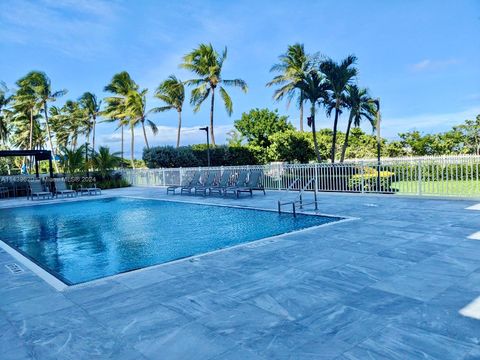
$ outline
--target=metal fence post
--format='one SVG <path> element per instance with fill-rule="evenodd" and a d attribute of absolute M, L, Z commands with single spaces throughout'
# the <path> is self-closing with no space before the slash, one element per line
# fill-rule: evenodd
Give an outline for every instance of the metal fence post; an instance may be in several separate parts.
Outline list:
<path fill-rule="evenodd" d="M 418 171 L 417 169 L 418 177 L 418 194 L 419 196 L 422 195 L 422 165 L 421 160 L 418 160 Z"/>
<path fill-rule="evenodd" d="M 362 195 L 365 191 L 364 192 L 365 185 L 364 180 L 365 182 L 364 175 L 364 165 L 363 161 L 360 162 L 361 174 L 361 191 Z"/>

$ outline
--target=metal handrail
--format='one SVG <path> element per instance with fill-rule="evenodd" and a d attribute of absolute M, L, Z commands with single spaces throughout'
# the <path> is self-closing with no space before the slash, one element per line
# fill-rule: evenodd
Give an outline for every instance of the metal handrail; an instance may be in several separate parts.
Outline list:
<path fill-rule="evenodd" d="M 279 199 L 278 204 L 278 212 L 281 213 L 281 206 L 291 204 L 292 206 L 292 212 L 294 216 L 295 218 L 296 216 L 296 203 L 300 204 L 298 208 L 303 209 L 303 206 L 306 205 L 315 204 L 315 211 L 319 210 L 318 209 L 317 190 L 317 181 L 316 177 L 312 177 L 300 190 L 300 192 L 296 199 L 292 201 L 283 202 L 283 204 Z M 305 191 L 312 183 L 315 183 L 314 188 L 314 200 L 313 202 L 305 203 L 303 201 L 303 194 Z"/>

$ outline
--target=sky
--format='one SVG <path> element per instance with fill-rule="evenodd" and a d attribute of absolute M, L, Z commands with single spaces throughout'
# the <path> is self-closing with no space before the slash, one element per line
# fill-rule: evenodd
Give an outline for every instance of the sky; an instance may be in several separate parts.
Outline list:
<path fill-rule="evenodd" d="M 52 80 L 53 89 L 68 89 L 68 94 L 56 102 L 60 105 L 67 99 L 76 99 L 85 91 L 95 92 L 99 97 L 105 96 L 103 89 L 117 71 L 128 71 L 141 88 L 149 88 L 148 108 L 162 105 L 152 96 L 156 87 L 172 73 L 185 81 L 193 76 L 179 67 L 183 56 L 201 43 L 211 43 L 218 50 L 228 47 L 228 57 L 224 64 L 223 77 L 227 79 L 243 78 L 250 88 L 246 95 L 234 87 L 229 90 L 235 107 L 230 118 L 219 100 L 215 105 L 216 143 L 224 143 L 235 119 L 253 108 L 279 109 L 297 127 L 299 119 L 298 108 L 272 101 L 273 89 L 264 86 L 274 75 L 269 70 L 290 43 L 302 42 L 308 52 L 318 52 L 337 61 L 353 53 L 358 57 L 358 85 L 369 89 L 372 96 L 381 98 L 382 108 L 382 135 L 393 140 L 398 133 L 416 129 L 424 133 L 448 130 L 452 126 L 480 114 L 480 0 L 390 0 L 286 1 L 282 0 L 230 1 L 215 0 L 181 1 L 139 0 L 135 1 L 79 0 L 0 0 L 0 79 L 13 89 L 16 80 L 32 70 L 45 71 Z M 209 122 L 208 102 L 196 114 L 186 101 L 183 117 L 182 145 L 205 142 L 205 133 L 197 129 Z M 149 134 L 151 145 L 171 145 L 175 143 L 177 114 L 173 111 L 149 116 L 161 130 L 157 136 Z M 119 150 L 120 135 L 113 124 L 101 123 L 98 127 L 98 142 Z M 317 117 L 318 127 L 332 127 L 332 120 L 319 110 Z M 141 131 L 137 128 L 136 143 L 143 144 Z M 339 129 L 346 126 L 343 118 Z M 142 152 L 139 145 L 136 156 Z"/>

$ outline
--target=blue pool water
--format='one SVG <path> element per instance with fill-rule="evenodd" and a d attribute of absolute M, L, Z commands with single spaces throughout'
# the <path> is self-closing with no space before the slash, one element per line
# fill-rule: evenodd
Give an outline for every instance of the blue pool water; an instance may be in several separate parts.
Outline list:
<path fill-rule="evenodd" d="M 287 214 L 280 215 L 275 212 L 174 202 L 125 198 L 106 198 L 108 199 L 83 201 L 0 210 L 0 239 L 16 249 L 64 282 L 71 285 L 211 251 L 235 245 L 338 220 L 331 217 L 300 215 L 296 218 Z"/>

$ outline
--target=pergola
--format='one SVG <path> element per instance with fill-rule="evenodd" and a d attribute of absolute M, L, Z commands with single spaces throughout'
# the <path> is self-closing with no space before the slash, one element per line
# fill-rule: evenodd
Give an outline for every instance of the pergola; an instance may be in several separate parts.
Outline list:
<path fill-rule="evenodd" d="M 0 150 L 0 157 L 29 157 L 33 155 L 35 163 L 35 169 L 36 177 L 39 178 L 39 169 L 38 162 L 44 160 L 49 160 L 49 169 L 50 177 L 54 178 L 53 177 L 52 155 L 50 150 Z"/>

